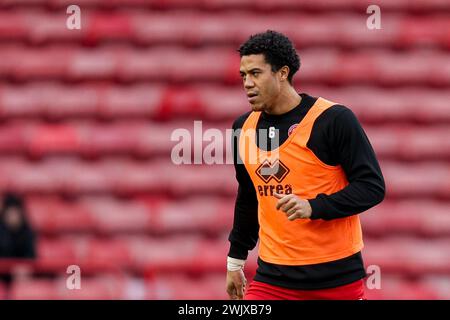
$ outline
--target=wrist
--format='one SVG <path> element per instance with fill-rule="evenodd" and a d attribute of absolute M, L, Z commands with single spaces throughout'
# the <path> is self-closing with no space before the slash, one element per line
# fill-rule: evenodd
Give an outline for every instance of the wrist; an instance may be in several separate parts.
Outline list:
<path fill-rule="evenodd" d="M 233 258 L 228 256 L 227 259 L 227 271 L 236 271 L 243 270 L 246 261 L 245 260 Z"/>

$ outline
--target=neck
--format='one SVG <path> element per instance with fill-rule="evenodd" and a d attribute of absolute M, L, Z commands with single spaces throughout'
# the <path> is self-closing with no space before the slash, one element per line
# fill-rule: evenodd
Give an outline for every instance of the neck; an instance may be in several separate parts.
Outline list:
<path fill-rule="evenodd" d="M 283 114 L 288 112 L 294 108 L 299 105 L 302 98 L 301 97 L 292 86 L 287 86 L 289 87 L 282 91 L 272 107 L 265 110 L 266 113 L 272 115 L 278 115 Z"/>

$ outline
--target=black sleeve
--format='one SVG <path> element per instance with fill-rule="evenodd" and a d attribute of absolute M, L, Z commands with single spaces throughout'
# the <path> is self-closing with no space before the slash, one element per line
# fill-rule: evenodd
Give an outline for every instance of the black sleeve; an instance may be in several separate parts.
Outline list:
<path fill-rule="evenodd" d="M 254 186 L 248 173 L 242 161 L 238 161 L 239 157 L 238 148 L 238 137 L 233 135 L 233 155 L 236 178 L 239 185 L 235 205 L 233 227 L 229 235 L 230 247 L 228 256 L 238 259 L 246 259 L 248 255 L 248 251 L 254 249 L 258 240 L 259 225 L 258 220 L 258 203 Z M 233 125 L 233 130 L 241 129 L 243 124 L 250 113 L 247 113 L 236 120 Z"/>
<path fill-rule="evenodd" d="M 314 199 L 309 199 L 312 209 L 312 214 L 311 219 L 320 219 L 329 220 L 354 215 L 362 212 L 378 204 L 384 199 L 385 193 L 385 186 L 384 179 L 373 149 L 364 131 L 354 113 L 349 109 L 343 106 L 339 106 L 334 112 L 338 109 L 338 114 L 332 117 L 332 119 L 324 132 L 325 138 L 336 162 L 341 165 L 347 177 L 349 184 L 343 189 L 330 195 L 320 194 Z"/>

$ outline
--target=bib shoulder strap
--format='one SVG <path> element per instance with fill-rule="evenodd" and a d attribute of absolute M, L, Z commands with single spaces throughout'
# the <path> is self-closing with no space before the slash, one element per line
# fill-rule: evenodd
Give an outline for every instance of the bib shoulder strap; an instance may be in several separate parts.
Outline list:
<path fill-rule="evenodd" d="M 302 146 L 306 146 L 311 134 L 312 128 L 317 118 L 326 110 L 337 103 L 330 101 L 320 97 L 317 100 L 308 112 L 305 117 L 300 123 L 297 129 L 296 134 L 294 138 L 298 144 Z"/>

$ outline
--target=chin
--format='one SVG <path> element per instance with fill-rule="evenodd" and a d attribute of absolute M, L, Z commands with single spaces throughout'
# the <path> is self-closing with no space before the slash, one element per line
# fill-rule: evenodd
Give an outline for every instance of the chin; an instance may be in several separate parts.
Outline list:
<path fill-rule="evenodd" d="M 251 105 L 252 111 L 262 111 L 264 110 L 264 106 L 259 104 L 257 105 Z"/>

